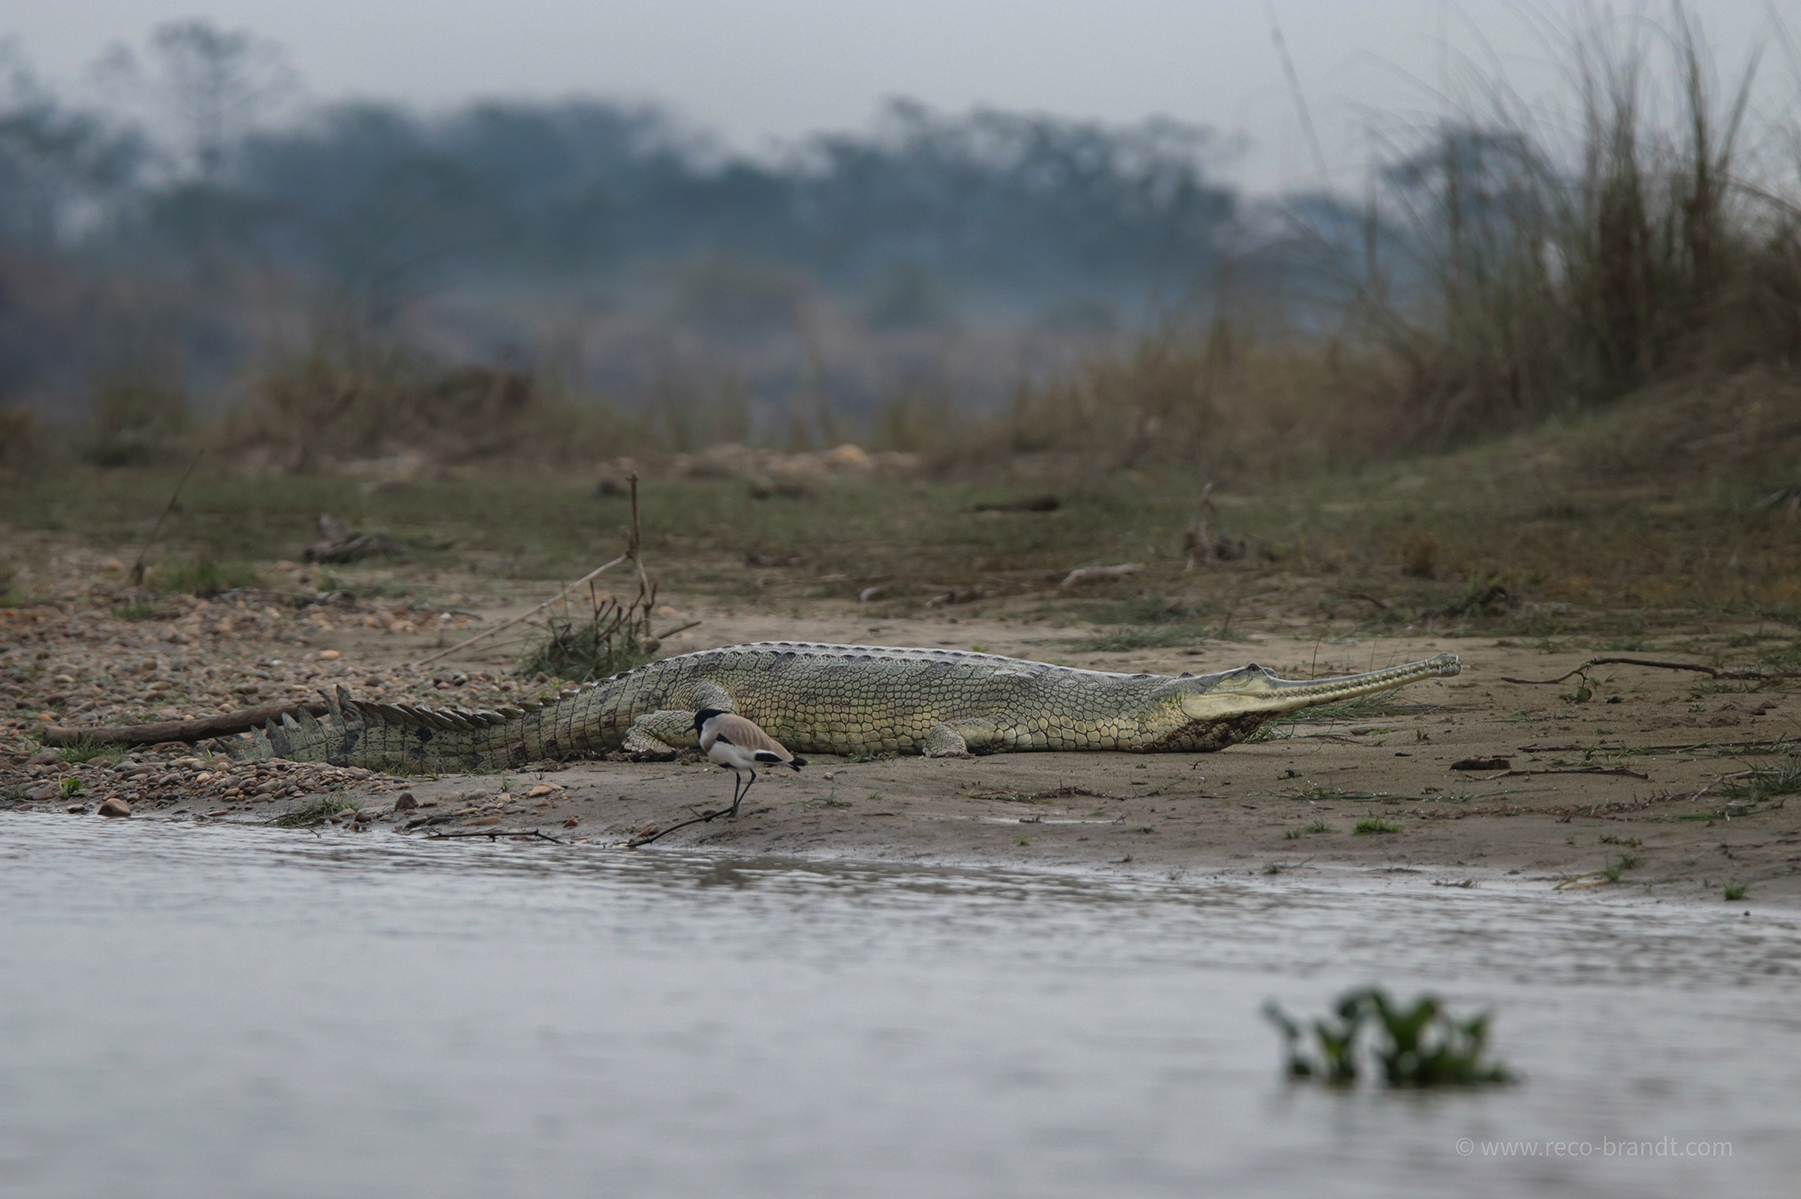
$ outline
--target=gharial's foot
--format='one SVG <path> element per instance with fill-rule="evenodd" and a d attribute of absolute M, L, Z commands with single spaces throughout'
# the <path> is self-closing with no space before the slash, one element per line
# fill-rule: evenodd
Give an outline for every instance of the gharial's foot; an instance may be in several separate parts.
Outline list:
<path fill-rule="evenodd" d="M 940 724 L 929 730 L 922 746 L 922 756 L 936 758 L 968 758 L 973 757 L 963 736 L 954 728 L 947 724 Z"/>

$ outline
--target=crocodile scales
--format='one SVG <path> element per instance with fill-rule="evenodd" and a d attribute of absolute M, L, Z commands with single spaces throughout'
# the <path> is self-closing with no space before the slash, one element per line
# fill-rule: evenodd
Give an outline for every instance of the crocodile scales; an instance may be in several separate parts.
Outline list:
<path fill-rule="evenodd" d="M 845 754 L 896 752 L 941 756 L 1029 750 L 1216 751 L 1244 739 L 1274 716 L 1460 672 L 1459 658 L 1450 654 L 1360 674 L 1306 681 L 1284 680 L 1256 664 L 1213 675 L 1126 674 L 1079 669 L 977 652 L 782 642 L 764 642 L 704 650 L 664 659 L 589 685 L 563 698 L 495 711 L 427 708 L 354 699 L 342 687 L 328 697 L 325 718 L 288 716 L 233 743 L 234 756 L 319 761 L 391 771 L 481 770 L 616 752 L 661 756 L 696 745 L 692 713 L 709 708 L 746 715 L 795 752 Z"/>

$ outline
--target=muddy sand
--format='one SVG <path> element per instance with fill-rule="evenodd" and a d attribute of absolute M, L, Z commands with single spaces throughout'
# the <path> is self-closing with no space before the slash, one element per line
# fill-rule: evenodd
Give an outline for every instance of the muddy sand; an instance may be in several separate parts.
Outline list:
<path fill-rule="evenodd" d="M 1095 654 L 1070 647 L 1093 628 L 998 616 L 967 620 L 934 613 L 872 622 L 851 604 L 778 614 L 676 599 L 668 612 L 701 624 L 671 641 L 666 653 L 765 639 L 968 648 L 1109 670 L 1209 673 L 1257 661 L 1290 678 L 1339 673 L 1454 651 L 1465 661 L 1462 676 L 1415 685 L 1352 711 L 1270 725 L 1261 739 L 1210 755 L 1082 753 L 1003 754 L 964 760 L 816 758 L 803 773 L 764 776 L 739 816 L 676 830 L 649 848 L 1116 873 L 1383 876 L 1395 884 L 1470 886 L 1493 880 L 1596 894 L 1629 890 L 1661 897 L 1756 903 L 1801 899 L 1801 805 L 1784 803 L 1801 760 L 1801 709 L 1787 680 L 1761 686 L 1691 672 L 1613 664 L 1556 686 L 1504 683 L 1503 677 L 1550 679 L 1607 650 L 1572 639 L 1555 646 L 1409 635 L 1329 640 L 1276 621 L 1241 640 Z M 128 802 L 134 818 L 302 824 L 293 835 L 442 837 L 446 853 L 475 836 L 533 831 L 593 847 L 621 846 L 729 801 L 732 775 L 690 755 L 674 762 L 576 762 L 508 774 L 402 778 L 300 763 L 232 764 L 195 746 L 168 744 L 74 762 L 46 752 L 37 735 L 46 724 L 91 725 L 202 715 L 310 695 L 340 682 L 357 695 L 478 706 L 554 688 L 510 675 L 517 653 L 483 643 L 420 669 L 406 665 L 526 605 L 442 612 L 350 604 L 304 606 L 271 592 L 209 600 L 169 599 L 128 621 L 90 598 L 0 610 L 0 805 L 91 818 L 108 798 Z M 1695 662 L 1697 657 L 1649 643 L 1627 656 Z"/>

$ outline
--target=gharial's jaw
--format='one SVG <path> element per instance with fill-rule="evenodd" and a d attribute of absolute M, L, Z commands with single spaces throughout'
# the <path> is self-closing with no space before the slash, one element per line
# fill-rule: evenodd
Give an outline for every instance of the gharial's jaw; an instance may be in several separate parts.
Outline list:
<path fill-rule="evenodd" d="M 1432 678 L 1458 675 L 1462 667 L 1458 656 L 1444 652 L 1429 659 L 1360 674 L 1305 681 L 1280 679 L 1264 668 L 1252 666 L 1212 677 L 1208 688 L 1179 696 L 1183 715 L 1191 721 L 1218 720 L 1251 713 L 1277 715 L 1310 707 L 1353 699 Z"/>

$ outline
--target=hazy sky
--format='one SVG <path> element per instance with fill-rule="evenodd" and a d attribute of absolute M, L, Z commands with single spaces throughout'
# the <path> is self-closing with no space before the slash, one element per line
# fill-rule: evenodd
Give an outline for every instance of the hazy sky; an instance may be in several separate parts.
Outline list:
<path fill-rule="evenodd" d="M 1450 4 L 1440 0 L 1036 0 L 305 0 L 210 0 L 6 0 L 0 26 L 49 81 L 76 89 L 87 66 L 117 41 L 141 48 L 154 25 L 173 18 L 205 17 L 227 28 L 246 28 L 284 45 L 313 102 L 356 96 L 442 106 L 478 96 L 549 98 L 575 93 L 662 102 L 693 126 L 713 131 L 733 149 L 759 151 L 815 130 L 864 127 L 884 97 L 902 94 L 955 113 L 979 104 L 1125 123 L 1161 113 L 1242 137 L 1249 148 L 1218 173 L 1257 192 L 1318 178 L 1271 35 L 1272 17 L 1282 30 L 1335 182 L 1350 187 L 1369 154 L 1371 131 L 1428 121 L 1440 110 L 1440 83 L 1465 96 L 1472 66 L 1532 97 L 1554 86 L 1553 52 L 1543 34 L 1597 7 L 1558 0 Z M 1770 35 L 1772 15 L 1801 30 L 1801 0 L 1711 0 L 1696 5 L 1724 76 L 1735 77 L 1756 39 Z M 1766 106 L 1792 102 L 1797 73 L 1774 42 L 1761 75 Z M 1614 6 L 1663 21 L 1670 9 L 1659 4 Z"/>

